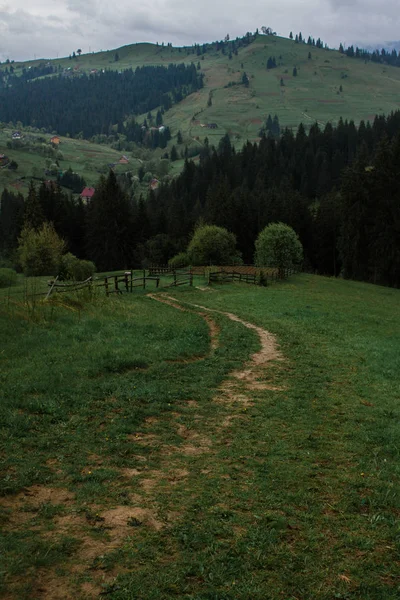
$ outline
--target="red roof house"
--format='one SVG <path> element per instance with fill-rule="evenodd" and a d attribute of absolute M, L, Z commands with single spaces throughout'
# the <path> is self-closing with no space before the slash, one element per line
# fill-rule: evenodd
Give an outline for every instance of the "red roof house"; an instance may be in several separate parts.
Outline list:
<path fill-rule="evenodd" d="M 81 193 L 80 195 L 82 199 L 87 201 L 91 199 L 93 196 L 95 192 L 95 188 L 91 187 L 85 187 Z"/>

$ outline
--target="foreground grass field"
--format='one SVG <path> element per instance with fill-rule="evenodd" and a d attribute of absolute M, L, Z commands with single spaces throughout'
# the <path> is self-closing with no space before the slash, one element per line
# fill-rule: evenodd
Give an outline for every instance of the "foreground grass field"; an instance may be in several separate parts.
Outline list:
<path fill-rule="evenodd" d="M 398 290 L 299 274 L 288 282 L 264 288 L 241 285 L 216 286 L 210 289 L 180 289 L 171 293 L 180 304 L 166 305 L 140 292 L 119 298 L 98 298 L 78 311 L 76 302 L 54 307 L 39 324 L 23 318 L 23 313 L 1 313 L 2 347 L 0 353 L 2 495 L 1 499 L 3 596 L 10 598 L 96 598 L 100 592 L 113 600 L 208 599 L 394 599 L 400 597 L 399 448 L 400 303 Z M 235 315 L 275 335 L 279 348 L 264 331 L 251 329 L 219 312 L 209 312 L 197 305 Z M 171 303 L 162 290 L 157 298 Z"/>

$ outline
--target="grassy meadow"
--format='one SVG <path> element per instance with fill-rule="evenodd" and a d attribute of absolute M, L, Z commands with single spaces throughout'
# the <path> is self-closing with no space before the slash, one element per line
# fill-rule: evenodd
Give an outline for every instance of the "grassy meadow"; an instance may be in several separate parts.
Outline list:
<path fill-rule="evenodd" d="M 155 294 L 162 303 L 140 291 L 118 297 L 73 297 L 38 305 L 36 318 L 11 302 L 3 289 L 0 305 L 1 484 L 0 493 L 2 595 L 11 599 L 97 598 L 155 600 L 181 598 L 196 600 L 301 599 L 395 600 L 400 594 L 399 412 L 400 330 L 399 290 L 303 274 L 264 289 L 235 283 L 205 288 L 201 278 L 194 281 L 197 287 L 168 290 L 178 304 L 166 305 L 165 288 Z M 280 351 L 259 365 L 252 355 L 261 349 L 258 332 L 226 317 L 225 310 L 273 334 Z"/>
<path fill-rule="evenodd" d="M 107 174 L 109 169 L 108 165 L 115 164 L 114 170 L 117 174 L 132 171 L 136 174 L 141 163 L 139 159 L 130 156 L 128 165 L 117 163 L 122 156 L 128 153 L 115 150 L 107 145 L 93 143 L 88 141 L 69 138 L 60 136 L 61 142 L 57 149 L 62 153 L 62 158 L 58 162 L 61 171 L 66 171 L 69 167 L 85 179 L 88 186 L 95 186 L 100 177 L 101 173 Z M 31 178 L 42 179 L 55 179 L 55 176 L 45 175 L 46 165 L 46 156 L 33 148 L 25 147 L 14 149 L 7 149 L 7 142 L 11 141 L 14 128 L 5 127 L 0 130 L 0 154 L 4 153 L 12 160 L 17 161 L 18 169 L 13 171 L 6 168 L 0 169 L 0 190 L 6 187 L 12 191 L 19 191 L 26 196 Z M 39 139 L 45 138 L 46 142 L 50 147 L 51 134 L 27 132 L 22 129 L 23 135 L 35 144 L 40 144 Z M 51 163 L 56 162 L 52 158 Z"/>

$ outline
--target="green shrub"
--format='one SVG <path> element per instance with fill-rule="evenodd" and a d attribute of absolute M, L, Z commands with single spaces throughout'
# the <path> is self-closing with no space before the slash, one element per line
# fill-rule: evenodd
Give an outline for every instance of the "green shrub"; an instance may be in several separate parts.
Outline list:
<path fill-rule="evenodd" d="M 16 271 L 10 268 L 0 268 L 0 288 L 5 288 L 15 284 L 16 283 L 17 275 Z"/>
<path fill-rule="evenodd" d="M 190 242 L 187 251 L 191 264 L 196 265 L 218 265 L 241 264 L 242 260 L 240 254 L 236 248 L 236 239 L 235 235 L 224 228 L 213 225 L 203 225 L 196 229 Z"/>
<path fill-rule="evenodd" d="M 76 256 L 71 253 L 67 253 L 61 257 L 58 275 L 60 280 L 66 280 L 83 281 L 94 275 L 96 268 L 95 264 L 91 261 L 78 259 Z"/>
<path fill-rule="evenodd" d="M 303 250 L 302 245 L 295 231 L 289 226 L 283 223 L 271 223 L 261 231 L 255 243 L 255 264 L 258 266 L 266 266 L 278 268 L 280 277 L 283 276 L 285 269 L 289 269 L 300 266 L 303 256 Z"/>
<path fill-rule="evenodd" d="M 24 228 L 19 239 L 18 254 L 19 262 L 25 274 L 29 276 L 52 275 L 58 272 L 59 267 L 62 254 L 65 250 L 65 243 L 57 234 L 52 224 L 44 223 L 40 229 L 36 230 L 29 228 Z"/>
<path fill-rule="evenodd" d="M 190 265 L 190 259 L 187 253 L 185 252 L 181 252 L 173 257 L 168 261 L 168 265 L 173 268 L 185 267 Z"/>

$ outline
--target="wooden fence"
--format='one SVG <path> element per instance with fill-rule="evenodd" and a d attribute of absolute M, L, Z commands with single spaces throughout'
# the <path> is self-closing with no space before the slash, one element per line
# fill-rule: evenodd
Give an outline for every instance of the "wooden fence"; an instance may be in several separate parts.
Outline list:
<path fill-rule="evenodd" d="M 187 271 L 179 270 L 175 270 L 173 273 L 173 282 L 167 287 L 174 287 L 187 284 L 191 286 L 193 285 L 193 274 L 191 270 Z"/>
<path fill-rule="evenodd" d="M 140 288 L 145 289 L 150 282 L 154 282 L 157 289 L 160 285 L 160 275 L 146 275 L 146 270 L 143 270 L 142 276 L 135 276 L 134 271 L 125 271 L 124 273 L 106 276 L 100 279 L 91 277 L 84 281 L 80 282 L 60 282 L 57 278 L 48 282 L 49 289 L 47 293 L 47 297 L 54 293 L 63 293 L 74 292 L 86 289 L 100 288 L 104 288 L 107 296 L 114 293 L 119 294 L 126 292 L 132 293 L 135 288 Z M 170 273 L 166 274 L 172 276 L 172 282 L 164 287 L 178 286 L 187 284 L 193 286 L 193 275 L 191 271 L 183 270 L 174 270 Z"/>
<path fill-rule="evenodd" d="M 164 278 L 171 278 L 172 282 L 163 287 L 177 287 L 183 285 L 193 285 L 193 275 L 205 275 L 208 284 L 214 283 L 235 282 L 257 285 L 267 285 L 287 278 L 296 271 L 289 269 L 279 270 L 268 268 L 261 268 L 248 265 L 234 266 L 198 267 L 186 269 L 172 269 L 165 265 L 160 266 L 154 266 L 148 269 L 149 275 L 144 269 L 141 276 L 136 276 L 134 271 L 126 271 L 120 274 L 109 275 L 100 279 L 91 277 L 81 282 L 60 282 L 57 278 L 48 282 L 49 289 L 47 293 L 36 294 L 49 296 L 55 293 L 65 293 L 103 287 L 107 296 L 114 293 L 119 294 L 126 292 L 132 293 L 135 288 L 145 289 L 150 282 L 154 282 L 157 289 L 160 285 L 160 275 L 164 274 Z"/>
<path fill-rule="evenodd" d="M 217 282 L 221 282 L 236 281 L 243 282 L 251 284 L 256 284 L 258 283 L 256 274 L 245 274 L 233 271 L 229 272 L 229 271 L 222 270 L 214 272 L 210 271 L 208 274 L 208 283 Z"/>
<path fill-rule="evenodd" d="M 286 279 L 297 271 L 293 269 L 286 269 L 280 270 L 273 268 L 264 268 L 247 265 L 248 266 L 239 266 L 234 268 L 225 266 L 219 267 L 210 267 L 207 276 L 208 284 L 215 282 L 235 282 L 233 281 L 243 282 L 256 285 L 262 285 L 266 286 L 276 282 Z"/>

